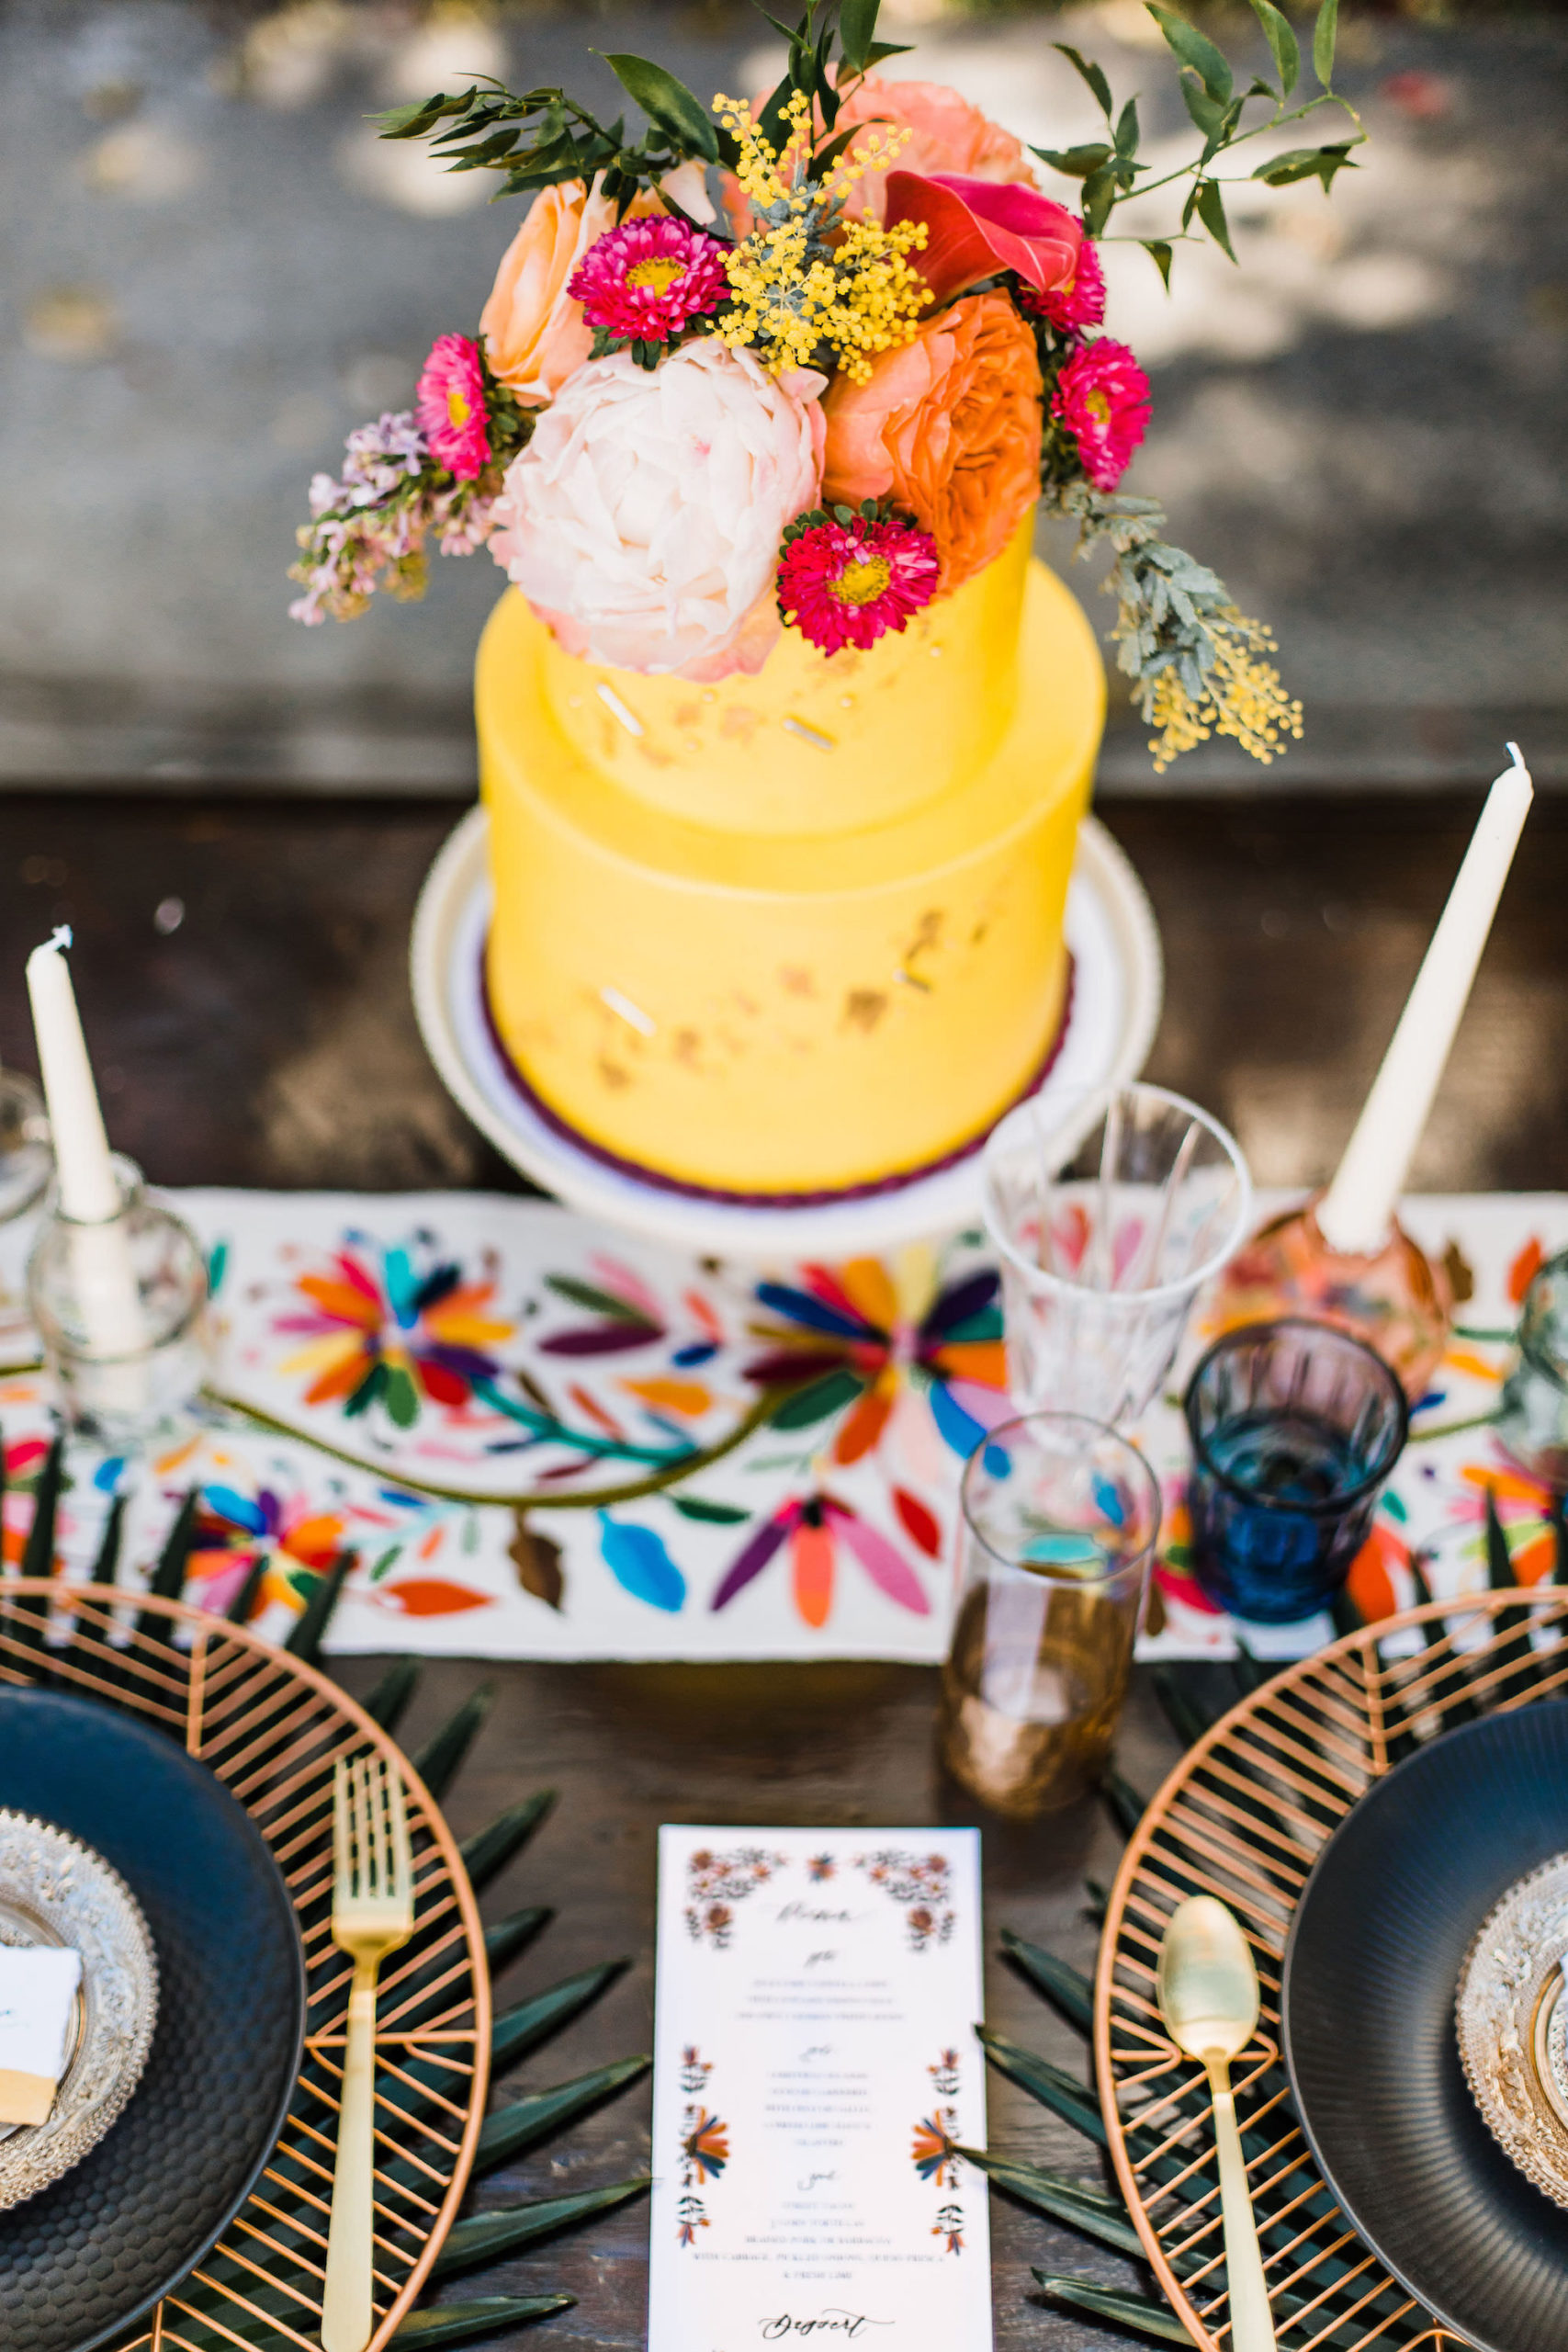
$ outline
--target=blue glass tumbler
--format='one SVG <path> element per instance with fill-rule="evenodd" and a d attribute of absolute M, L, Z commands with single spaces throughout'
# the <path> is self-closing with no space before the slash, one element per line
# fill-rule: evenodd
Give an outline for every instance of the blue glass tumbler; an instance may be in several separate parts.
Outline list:
<path fill-rule="evenodd" d="M 1297 1622 L 1325 1608 L 1340 1590 L 1368 1534 L 1379 1493 L 1404 1449 L 1409 1426 L 1405 1397 L 1398 1377 L 1370 1347 L 1337 1328 L 1303 1318 L 1237 1327 L 1209 1350 L 1192 1375 L 1184 1402 L 1193 1457 L 1189 1499 L 1197 1580 L 1213 1601 L 1242 1619 L 1267 1624 Z"/>

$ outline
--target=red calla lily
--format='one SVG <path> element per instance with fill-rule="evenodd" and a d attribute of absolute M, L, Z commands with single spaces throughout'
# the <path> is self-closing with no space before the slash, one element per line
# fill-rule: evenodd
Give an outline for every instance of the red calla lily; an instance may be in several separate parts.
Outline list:
<path fill-rule="evenodd" d="M 1072 279 L 1084 233 L 1078 220 L 1032 187 L 946 174 L 926 175 L 895 169 L 887 177 L 886 225 L 907 220 L 927 224 L 927 244 L 909 257 L 941 303 L 1003 269 L 1014 271 L 1043 294 Z"/>

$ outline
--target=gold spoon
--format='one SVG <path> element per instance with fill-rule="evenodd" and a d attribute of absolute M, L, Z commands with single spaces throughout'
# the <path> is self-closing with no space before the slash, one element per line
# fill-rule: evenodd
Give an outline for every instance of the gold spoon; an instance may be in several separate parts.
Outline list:
<path fill-rule="evenodd" d="M 1156 1989 L 1161 2015 L 1175 2043 L 1206 2068 L 1213 2101 L 1218 2156 L 1233 2352 L 1276 2352 L 1276 2340 L 1228 2071 L 1229 2063 L 1251 2039 L 1258 2018 L 1259 1998 L 1256 1967 L 1245 1936 L 1233 1912 L 1213 1896 L 1197 1896 L 1181 1903 L 1168 1922 L 1161 1946 Z"/>

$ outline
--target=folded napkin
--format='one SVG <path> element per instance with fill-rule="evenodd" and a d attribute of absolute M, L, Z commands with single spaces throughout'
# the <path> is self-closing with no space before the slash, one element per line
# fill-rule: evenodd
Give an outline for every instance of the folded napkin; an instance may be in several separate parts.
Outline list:
<path fill-rule="evenodd" d="M 46 1947 L 18 1948 L 0 1945 L 0 2124 L 39 2124 L 48 2120 L 64 2064 L 75 1998 L 82 1973 L 81 1955 L 75 1950 Z"/>

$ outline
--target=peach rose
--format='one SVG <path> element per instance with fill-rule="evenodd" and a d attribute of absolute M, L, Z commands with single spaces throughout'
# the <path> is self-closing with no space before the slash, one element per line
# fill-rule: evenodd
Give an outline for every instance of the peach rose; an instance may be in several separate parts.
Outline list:
<path fill-rule="evenodd" d="M 1033 185 L 1034 175 L 1027 153 L 1017 138 L 991 121 L 951 87 L 924 82 L 888 81 L 870 74 L 842 100 L 834 134 L 863 122 L 907 129 L 911 134 L 896 157 L 897 168 L 918 175 L 955 174 L 993 182 Z M 885 211 L 886 171 L 868 170 L 851 197 L 847 210 L 882 220 Z"/>
<path fill-rule="evenodd" d="M 616 206 L 601 193 L 602 180 L 596 179 L 591 192 L 581 179 L 551 186 L 539 192 L 503 257 L 479 322 L 491 368 L 525 406 L 545 406 L 590 356 L 593 338 L 579 303 L 566 293 L 568 281 L 590 245 L 617 223 Z M 641 194 L 630 208 L 630 218 L 663 210 L 657 196 Z"/>
<path fill-rule="evenodd" d="M 942 568 L 942 593 L 955 590 L 999 553 L 1039 493 L 1043 382 L 1032 333 L 1006 295 L 992 293 L 967 297 L 920 325 L 912 343 L 879 356 L 865 384 L 837 378 L 826 397 L 827 428 L 823 501 L 853 505 L 891 495 L 934 539 Z"/>

